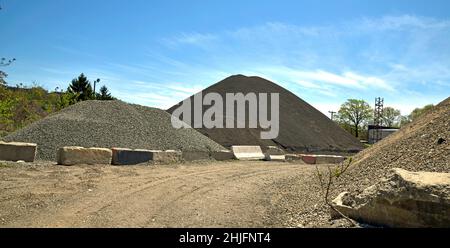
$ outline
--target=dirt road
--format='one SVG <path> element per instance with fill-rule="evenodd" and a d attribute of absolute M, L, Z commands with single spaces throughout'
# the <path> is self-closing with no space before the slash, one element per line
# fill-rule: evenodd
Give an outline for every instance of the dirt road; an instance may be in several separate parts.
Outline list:
<path fill-rule="evenodd" d="M 80 166 L 68 167 L 45 164 L 40 165 L 0 166 L 0 226 L 7 227 L 280 227 L 292 225 L 298 214 L 316 204 L 320 201 L 317 185 L 313 182 L 314 178 L 315 168 L 309 165 L 275 162 L 234 162 L 210 162 L 165 166 L 133 166 L 125 167 L 103 166 Z"/>

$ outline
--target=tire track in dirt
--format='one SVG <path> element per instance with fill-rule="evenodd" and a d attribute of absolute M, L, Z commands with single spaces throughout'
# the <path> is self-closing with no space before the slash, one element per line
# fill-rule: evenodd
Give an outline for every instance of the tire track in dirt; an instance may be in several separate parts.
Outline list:
<path fill-rule="evenodd" d="M 66 202 L 66 206 L 49 212 L 29 217 L 34 219 L 41 226 L 55 226 L 55 220 L 59 220 L 57 226 L 85 226 L 85 223 L 79 223 L 82 218 L 97 211 L 114 199 L 118 201 L 128 195 L 136 193 L 147 190 L 145 189 L 156 187 L 169 181 L 176 181 L 188 177 L 205 175 L 206 174 L 222 173 L 228 171 L 233 171 L 237 169 L 233 166 L 227 167 L 214 166 L 211 171 L 211 167 L 205 168 L 201 166 L 195 168 L 187 168 L 187 170 L 200 169 L 203 171 L 197 172 L 189 172 L 185 174 L 178 175 L 181 171 L 169 171 L 169 175 L 165 176 L 161 179 L 153 180 L 155 179 L 147 180 L 145 177 L 146 175 L 157 176 L 152 174 L 153 170 L 159 170 L 152 168 L 138 168 L 146 171 L 140 176 L 131 179 L 139 181 L 133 183 L 138 185 L 136 186 L 133 185 L 132 189 L 125 189 L 122 187 L 127 183 L 115 185 L 115 187 L 109 187 L 112 186 L 107 184 L 105 188 L 109 191 L 103 191 L 96 194 L 98 195 L 90 195 L 86 196 L 86 192 L 76 192 L 73 197 Z M 120 178 L 112 178 L 108 175 L 109 179 L 114 182 Z M 166 170 L 166 168 L 161 168 L 162 170 Z M 105 185 L 100 185 L 100 187 L 105 186 Z"/>
<path fill-rule="evenodd" d="M 239 180 L 244 180 L 240 183 L 247 183 L 246 179 L 254 179 L 258 180 L 263 179 L 260 177 L 268 176 L 280 171 L 284 173 L 283 176 L 287 174 L 290 175 L 292 170 L 297 170 L 297 168 L 290 168 L 286 171 L 287 168 L 283 165 L 279 165 L 280 167 L 273 169 L 273 166 L 270 170 L 265 167 L 263 172 L 260 168 L 255 168 L 255 171 L 247 172 L 243 174 L 235 171 L 234 170 L 232 175 L 218 178 L 212 182 L 206 182 L 196 185 L 187 191 L 175 192 L 170 195 L 162 194 L 156 197 L 158 204 L 158 208 L 152 208 L 149 215 L 156 216 L 162 215 L 170 218 L 169 221 L 163 220 L 169 226 L 178 226 L 170 216 L 173 215 L 183 215 L 184 202 L 190 206 L 202 201 L 207 193 L 214 191 L 222 191 L 225 185 L 232 184 Z M 139 205 L 123 204 L 125 202 L 131 202 L 134 200 L 141 202 L 145 200 L 147 195 L 142 192 L 137 192 L 138 195 L 132 194 L 128 196 L 129 200 L 117 202 L 110 204 L 99 210 L 108 212 L 108 208 L 110 208 L 109 214 L 105 215 L 113 216 L 117 219 L 130 220 L 129 216 L 131 216 L 135 213 L 145 212 L 146 206 Z M 135 219 L 133 226 L 151 226 L 152 222 L 151 220 L 144 221 L 146 218 L 139 218 L 137 223 Z M 147 194 L 152 196 L 148 201 L 153 200 L 155 194 L 151 192 Z M 180 185 L 175 185 L 175 187 L 180 188 Z M 248 189 L 248 185 L 244 188 Z M 168 187 L 172 187 L 170 184 Z M 148 220 L 148 216 L 145 216 Z"/>
<path fill-rule="evenodd" d="M 67 180 L 68 185 L 60 185 L 49 190 L 58 192 L 59 206 L 48 206 L 38 211 L 30 211 L 21 213 L 6 225 L 11 226 L 70 227 L 169 227 L 256 226 L 260 226 L 264 223 L 271 223 L 268 210 L 274 208 L 265 198 L 274 196 L 277 192 L 266 192 L 269 185 L 295 174 L 303 175 L 307 166 L 286 163 L 266 162 L 248 162 L 236 161 L 228 163 L 212 163 L 201 165 L 182 166 L 178 168 L 148 168 L 143 166 L 129 167 L 103 167 L 94 171 L 82 167 L 76 168 L 68 175 L 64 172 L 64 178 L 57 178 L 52 180 Z M 55 175 L 55 171 L 50 170 L 43 172 L 43 178 L 49 177 L 45 174 Z M 92 186 L 94 190 L 89 191 L 82 185 L 88 183 Z M 33 181 L 25 181 L 33 191 Z M 36 186 L 40 182 L 34 182 Z"/>

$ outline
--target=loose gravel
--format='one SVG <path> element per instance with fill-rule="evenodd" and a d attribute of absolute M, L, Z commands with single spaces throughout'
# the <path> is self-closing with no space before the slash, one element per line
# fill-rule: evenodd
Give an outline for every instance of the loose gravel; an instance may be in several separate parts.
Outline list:
<path fill-rule="evenodd" d="M 372 185 L 377 182 L 382 178 L 387 176 L 391 168 L 401 168 L 412 171 L 450 172 L 450 97 L 439 104 L 430 111 L 422 116 L 416 121 L 404 127 L 397 132 L 354 156 L 354 164 L 346 174 L 344 174 L 339 186 L 342 190 L 353 191 L 357 191 Z"/>
<path fill-rule="evenodd" d="M 172 127 L 170 114 L 163 110 L 125 103 L 120 101 L 84 101 L 68 107 L 3 138 L 4 141 L 30 142 L 38 144 L 37 159 L 46 160 L 55 160 L 57 148 L 65 146 L 101 147 L 119 147 L 139 149 L 148 149 L 169 150 L 167 149 L 198 151 L 217 151 L 225 148 L 199 133 L 194 129 L 176 129 Z"/>
<path fill-rule="evenodd" d="M 448 98 L 417 120 L 407 125 L 398 131 L 367 149 L 354 156 L 351 167 L 337 180 L 335 180 L 331 188 L 330 196 L 330 200 L 334 199 L 338 194 L 345 191 L 357 193 L 376 183 L 388 175 L 391 168 L 401 168 L 412 171 L 450 172 L 450 98 Z M 310 226 L 315 227 L 329 224 L 334 227 L 336 220 L 331 220 L 329 212 L 329 208 L 325 205 L 323 198 L 316 207 L 298 213 L 291 225 L 294 226 Z M 342 227 L 348 226 L 348 223 L 342 222 Z M 318 182 L 317 178 L 316 180 L 310 182 Z"/>

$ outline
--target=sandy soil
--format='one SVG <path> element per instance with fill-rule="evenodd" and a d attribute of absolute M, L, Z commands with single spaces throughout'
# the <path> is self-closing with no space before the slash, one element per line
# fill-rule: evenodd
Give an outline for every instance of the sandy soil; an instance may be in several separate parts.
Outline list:
<path fill-rule="evenodd" d="M 298 218 L 307 209 L 315 208 L 321 199 L 315 181 L 315 167 L 310 165 L 276 162 L 249 162 L 234 161 L 230 162 L 203 162 L 177 165 L 129 166 L 125 167 L 105 166 L 79 166 L 67 167 L 50 164 L 0 164 L 0 226 L 5 227 L 280 227 L 309 225 Z"/>

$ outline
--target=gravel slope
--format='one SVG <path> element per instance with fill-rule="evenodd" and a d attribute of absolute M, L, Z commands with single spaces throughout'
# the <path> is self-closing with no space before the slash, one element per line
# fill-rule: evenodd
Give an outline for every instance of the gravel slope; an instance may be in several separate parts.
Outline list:
<path fill-rule="evenodd" d="M 363 189 L 373 184 L 386 176 L 391 168 L 401 168 L 412 171 L 450 172 L 450 97 L 439 104 L 433 109 L 414 122 L 404 127 L 397 132 L 354 156 L 354 164 L 344 176 L 339 184 L 342 191 L 347 190 L 351 191 Z"/>
<path fill-rule="evenodd" d="M 353 157 L 353 164 L 345 174 L 333 183 L 330 194 L 330 200 L 334 199 L 338 194 L 347 191 L 357 193 L 376 183 L 382 178 L 387 176 L 391 168 L 401 168 L 412 171 L 450 172 L 450 97 L 442 102 L 429 112 L 425 114 L 417 120 L 369 148 L 364 150 Z M 298 212 L 294 218 L 293 225 L 310 226 L 319 226 L 323 223 L 337 222 L 339 220 L 330 220 L 329 209 L 324 203 L 323 197 L 315 207 L 307 209 L 302 212 Z M 318 184 L 317 176 L 316 174 L 310 182 L 314 184 Z M 341 226 L 348 226 L 347 222 L 340 220 Z"/>
<path fill-rule="evenodd" d="M 204 151 L 209 150 L 221 150 L 223 147 L 193 129 L 181 129 L 177 130 L 172 127 L 169 114 L 163 110 L 125 103 L 120 101 L 84 101 L 66 108 L 5 137 L 4 141 L 32 142 L 38 144 L 37 158 L 44 160 L 54 160 L 56 156 L 56 150 L 61 146 L 108 147 L 120 147 L 150 149 L 170 149 Z"/>

